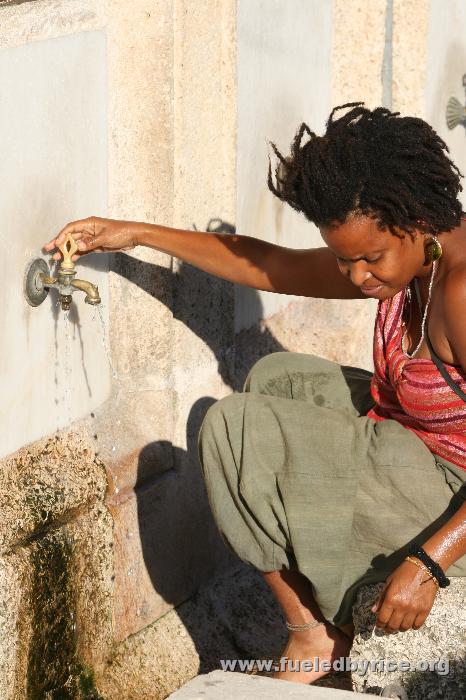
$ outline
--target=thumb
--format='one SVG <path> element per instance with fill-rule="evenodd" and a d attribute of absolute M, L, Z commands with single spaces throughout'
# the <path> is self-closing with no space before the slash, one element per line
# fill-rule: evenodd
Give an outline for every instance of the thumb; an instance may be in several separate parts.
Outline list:
<path fill-rule="evenodd" d="M 97 235 L 96 237 L 84 239 L 79 239 L 77 242 L 78 250 L 82 252 L 83 251 L 91 251 L 100 246 L 101 244 L 100 238 Z"/>

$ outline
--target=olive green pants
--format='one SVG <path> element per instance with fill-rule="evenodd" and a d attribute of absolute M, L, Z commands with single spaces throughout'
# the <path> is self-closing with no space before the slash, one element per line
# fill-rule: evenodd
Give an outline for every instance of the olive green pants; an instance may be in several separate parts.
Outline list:
<path fill-rule="evenodd" d="M 250 370 L 241 393 L 233 393 L 212 404 L 205 416 L 198 435 L 198 451 L 211 509 L 224 542 L 242 559 L 262 571 L 297 569 L 312 582 L 314 596 L 325 618 L 337 625 L 350 622 L 357 589 L 362 584 L 383 581 L 402 561 L 412 540 L 422 544 L 450 518 L 466 498 L 466 471 L 431 453 L 419 437 L 394 420 L 376 421 L 364 415 L 373 403 L 370 393 L 370 371 L 339 364 L 314 355 L 289 352 L 275 352 L 260 359 Z M 448 569 L 448 576 L 466 576 L 466 555 Z"/>

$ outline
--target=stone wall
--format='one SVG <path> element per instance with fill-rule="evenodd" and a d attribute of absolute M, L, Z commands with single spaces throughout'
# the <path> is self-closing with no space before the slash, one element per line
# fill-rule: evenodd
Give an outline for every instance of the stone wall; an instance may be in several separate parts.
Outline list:
<path fill-rule="evenodd" d="M 246 618 L 266 600 L 255 578 L 228 576 L 240 563 L 224 548 L 212 521 L 197 458 L 196 439 L 205 410 L 217 399 L 240 388 L 249 368 L 263 354 L 283 349 L 317 353 L 331 359 L 372 369 L 371 342 L 375 302 L 274 298 L 265 312 L 259 304 L 239 319 L 234 297 L 249 298 L 232 285 L 156 250 L 138 248 L 126 254 L 90 257 L 78 267 L 86 279 L 98 273 L 108 288 L 107 335 L 114 372 L 112 376 L 97 326 L 85 325 L 89 308 L 80 302 L 80 316 L 71 317 L 71 352 L 79 359 L 85 342 L 95 347 L 104 396 L 59 425 L 57 431 L 26 438 L 15 453 L 3 452 L 0 488 L 0 697 L 6 700 L 41 697 L 47 692 L 62 692 L 76 698 L 161 699 L 205 666 L 207 638 L 211 650 L 243 648 L 234 621 Z M 236 33 L 247 29 L 247 11 L 237 25 L 235 1 L 143 0 L 37 0 L 33 2 L 0 2 L 0 50 L 5 52 L 56 40 L 104 37 L 106 141 L 106 216 L 206 230 L 208 223 L 232 231 L 241 205 L 242 221 L 255 221 L 256 190 L 248 201 L 247 177 L 238 195 L 237 156 L 248 157 L 236 140 L 238 120 L 251 113 L 251 105 L 240 104 L 237 71 L 237 47 L 249 38 Z M 328 84 L 324 85 L 329 106 L 360 99 L 373 106 L 392 93 L 393 106 L 422 113 L 426 55 L 425 33 L 416 38 L 415 62 L 406 51 L 411 20 L 420 11 L 426 28 L 429 8 L 426 2 L 394 3 L 392 14 L 387 14 L 388 0 L 334 0 L 321 25 L 328 30 Z M 19 230 L 14 266 L 2 255 L 1 270 L 12 270 L 12 290 L 30 253 L 40 254 L 39 245 L 56 232 L 42 229 L 66 224 L 67 208 L 43 181 L 36 193 L 50 215 L 45 225 L 31 215 L 24 231 Z M 38 352 L 46 359 L 53 348 L 45 329 L 61 320 L 44 306 L 28 314 L 42 314 L 31 352 L 22 365 L 30 370 Z M 209 593 L 199 597 L 219 575 L 229 604 L 214 604 Z M 0 307 L 13 341 L 23 332 L 21 314 L 7 317 L 7 303 Z M 297 236 L 276 241 L 294 247 L 321 244 L 302 228 Z M 14 410 L 25 410 L 52 388 L 30 381 L 30 397 Z M 289 119 L 300 116 L 286 109 L 275 127 L 289 142 Z M 77 189 L 86 176 L 65 154 L 63 173 L 73 172 Z M 18 160 L 13 176 L 27 184 L 29 173 Z M 57 335 L 56 359 L 61 372 L 65 342 Z M 306 0 L 294 0 L 298 18 L 311 11 Z M 10 377 L 6 405 L 14 406 L 14 382 Z M 270 65 L 261 51 L 271 50 L 259 42 L 255 49 L 263 65 Z M 2 244 L 7 251 L 9 227 L 2 218 Z M 393 76 L 392 90 L 383 89 L 387 74 Z M 387 40 L 387 21 L 392 22 L 393 43 Z M 267 237 L 267 230 L 237 232 Z M 68 84 L 69 104 L 73 105 L 73 83 Z M 320 119 L 325 112 L 321 103 L 314 116 Z M 2 387 L 6 385 L 7 366 L 2 369 Z M 412 61 L 406 76 L 402 69 L 408 59 Z M 270 131 L 262 138 L 279 138 Z M 82 211 L 82 217 L 100 212 Z"/>
<path fill-rule="evenodd" d="M 123 698 L 126 686 L 138 686 L 143 699 L 162 672 L 155 664 L 141 678 L 141 648 L 132 646 L 119 656 L 119 644 L 131 635 L 147 640 L 144 652 L 160 658 L 160 641 L 167 636 L 150 633 L 150 625 L 185 600 L 233 560 L 214 529 L 199 468 L 195 443 L 200 422 L 210 403 L 231 390 L 234 331 L 233 286 L 155 250 L 139 248 L 129 254 L 91 256 L 78 267 L 79 275 L 94 282 L 92 259 L 111 268 L 99 285 L 108 284 L 109 303 L 106 330 L 115 375 L 103 354 L 99 361 L 101 377 L 110 387 L 106 395 L 80 415 L 75 413 L 52 435 L 26 445 L 2 460 L 1 580 L 0 689 L 1 698 L 43 697 L 46 692 L 69 692 L 71 697 L 92 697 L 94 684 L 105 698 Z M 35 192 L 52 213 L 45 227 L 32 216 L 28 227 L 36 233 L 27 253 L 41 256 L 40 245 L 71 219 L 95 214 L 205 230 L 210 218 L 235 223 L 235 2 L 214 0 L 195 6 L 182 0 L 159 2 L 41 0 L 0 6 L 0 45 L 5 54 L 55 41 L 64 43 L 99 32 L 105 39 L 102 69 L 106 77 L 106 161 L 98 165 L 108 183 L 105 210 L 84 209 L 67 214 L 66 195 L 39 182 Z M 23 366 L 38 354 L 51 352 L 46 323 L 53 329 L 62 317 L 47 313 L 48 299 L 39 309 L 26 308 L 32 318 L 41 317 L 34 348 Z M 195 651 L 159 685 L 161 698 L 195 672 Z M 79 358 L 81 322 L 92 309 L 79 300 L 82 319 L 71 316 L 71 349 Z M 63 149 L 64 173 L 75 172 L 78 189 L 88 176 Z M 99 355 L 102 344 L 97 325 L 81 328 Z M 71 81 L 63 89 L 62 101 L 72 110 L 77 85 Z M 37 383 L 31 382 L 19 412 L 36 400 Z M 59 335 L 57 357 L 60 371 L 65 363 L 66 344 Z M 12 177 L 27 183 L 29 174 L 19 160 Z M 20 315 L 9 324 L 12 339 L 22 330 Z M 84 148 L 87 134 L 75 134 L 78 150 Z M 71 363 L 71 372 L 80 383 L 81 366 Z M 41 115 L 28 112 L 42 134 Z M 127 663 L 123 687 L 116 670 Z M 12 265 L 12 286 L 23 272 Z M 18 251 L 26 242 L 24 231 L 18 234 Z M 51 114 L 60 133 L 67 125 Z M 40 391 L 45 395 L 54 388 L 49 381 Z"/>

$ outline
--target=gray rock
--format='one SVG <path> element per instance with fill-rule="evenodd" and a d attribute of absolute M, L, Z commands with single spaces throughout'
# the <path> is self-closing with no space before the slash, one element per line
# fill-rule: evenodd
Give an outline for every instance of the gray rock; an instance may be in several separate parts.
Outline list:
<path fill-rule="evenodd" d="M 356 633 L 350 657 L 360 664 L 352 674 L 353 687 L 356 691 L 379 695 L 392 683 L 404 689 L 409 700 L 457 700 L 466 697 L 466 579 L 452 577 L 450 586 L 438 592 L 433 606 L 423 626 L 418 630 L 411 630 L 394 634 L 386 634 L 374 626 L 376 616 L 370 609 L 385 584 L 381 583 L 361 587 L 353 608 L 353 618 Z M 398 668 L 391 670 L 386 664 L 390 662 Z M 404 670 L 399 668 L 400 661 L 404 663 Z M 384 697 L 398 697 L 391 694 Z M 362 664 L 367 666 L 366 673 Z"/>

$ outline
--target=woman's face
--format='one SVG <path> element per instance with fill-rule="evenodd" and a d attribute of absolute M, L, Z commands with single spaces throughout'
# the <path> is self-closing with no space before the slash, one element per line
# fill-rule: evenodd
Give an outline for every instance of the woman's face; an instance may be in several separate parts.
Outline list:
<path fill-rule="evenodd" d="M 399 237 L 386 230 L 381 231 L 377 226 L 376 221 L 369 217 L 355 214 L 349 216 L 344 224 L 320 228 L 321 235 L 328 248 L 334 252 L 340 271 L 368 296 L 383 299 L 393 296 L 407 286 L 414 276 L 423 277 L 429 275 L 430 265 L 425 267 L 424 236 L 416 231 L 414 239 L 402 230 Z"/>

